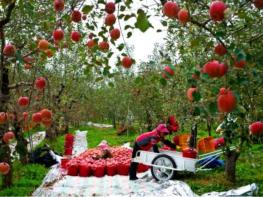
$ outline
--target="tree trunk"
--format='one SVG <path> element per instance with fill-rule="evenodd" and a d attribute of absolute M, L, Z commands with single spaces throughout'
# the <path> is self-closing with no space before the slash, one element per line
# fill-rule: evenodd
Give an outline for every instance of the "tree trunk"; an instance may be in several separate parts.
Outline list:
<path fill-rule="evenodd" d="M 226 179 L 231 182 L 234 183 L 236 179 L 236 162 L 239 156 L 239 152 L 238 154 L 235 150 L 231 151 L 227 151 L 225 154 L 226 161 L 225 164 L 225 171 Z"/>
<path fill-rule="evenodd" d="M 2 187 L 5 188 L 10 187 L 12 184 L 12 172 L 11 155 L 11 150 L 8 144 L 1 144 L 1 152 L 0 156 L 2 162 L 5 162 L 9 164 L 10 168 L 10 169 L 9 173 L 3 176 L 3 180 Z"/>
<path fill-rule="evenodd" d="M 6 66 L 4 61 L 3 50 L 5 43 L 3 37 L 2 39 L 1 54 L 1 58 L 0 77 L 0 112 L 7 112 L 8 108 L 7 106 L 9 101 L 9 87 L 8 89 L 9 83 L 9 71 L 7 66 Z M 11 150 L 8 144 L 5 144 L 2 140 L 0 143 L 0 160 L 5 162 L 9 164 L 10 168 L 10 170 L 8 174 L 3 176 L 3 187 L 10 187 L 12 184 L 12 171 L 11 154 Z M 0 138 L 2 138 L 2 137 L 7 130 L 9 125 L 5 124 L 0 126 Z M 1 33 L 3 33 L 3 29 L 1 29 Z"/>
<path fill-rule="evenodd" d="M 208 135 L 211 136 L 212 123 L 211 125 L 212 120 L 210 118 L 209 117 L 207 120 L 207 127 Z"/>
<path fill-rule="evenodd" d="M 15 134 L 17 142 L 17 144 L 15 148 L 17 153 L 19 154 L 19 159 L 22 164 L 27 164 L 28 162 L 28 152 L 27 145 L 28 143 L 26 139 L 24 138 L 21 126 L 17 119 L 15 121 L 15 126 L 14 124 L 15 130 Z"/>
<path fill-rule="evenodd" d="M 55 139 L 57 132 L 57 126 L 55 122 L 52 122 L 51 126 L 46 128 L 46 134 L 45 138 L 51 140 Z"/>
<path fill-rule="evenodd" d="M 11 1 L 8 6 L 6 10 L 5 16 L 0 22 L 1 46 L 1 50 L 0 71 L 0 112 L 7 112 L 8 108 L 7 106 L 10 98 L 9 97 L 9 73 L 8 66 L 5 61 L 3 51 L 5 44 L 4 28 L 6 24 L 10 21 L 11 15 L 12 12 L 15 7 L 15 5 L 16 1 Z M 10 170 L 8 174 L 3 176 L 3 187 L 10 187 L 12 184 L 12 171 L 11 154 L 11 150 L 8 144 L 6 144 L 2 141 L 0 141 L 0 161 L 3 161 L 8 163 L 10 167 Z M 0 137 L 1 139 L 3 135 L 8 128 L 8 126 L 9 125 L 5 124 L 0 127 Z"/>

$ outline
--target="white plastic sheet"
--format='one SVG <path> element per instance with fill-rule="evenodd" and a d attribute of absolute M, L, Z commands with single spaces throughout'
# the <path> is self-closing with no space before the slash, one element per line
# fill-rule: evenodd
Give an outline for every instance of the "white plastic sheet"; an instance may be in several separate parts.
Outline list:
<path fill-rule="evenodd" d="M 199 196 L 195 194 L 187 184 L 181 181 L 175 181 L 157 182 L 151 177 L 150 172 L 143 173 L 138 175 L 141 179 L 134 181 L 129 181 L 128 176 L 123 176 L 117 175 L 112 177 L 110 176 L 104 176 L 103 178 L 89 177 L 81 177 L 65 176 L 60 170 L 58 166 L 54 166 L 47 175 L 42 184 L 33 194 L 33 196 L 139 196 L 143 197 L 154 196 L 180 196 L 195 197 Z M 252 184 L 243 187 L 225 192 L 213 192 L 201 195 L 201 197 L 219 196 L 248 195 L 253 195 L 257 190 L 256 184 Z"/>
<path fill-rule="evenodd" d="M 199 196 L 195 194 L 187 184 L 181 181 L 176 181 L 156 182 L 152 177 L 150 171 L 144 173 L 138 174 L 139 180 L 133 181 L 129 181 L 128 176 L 122 176 L 118 175 L 114 176 L 105 176 L 102 178 L 93 177 L 89 177 L 67 176 L 65 171 L 62 171 L 59 167 L 59 165 L 54 165 L 44 179 L 41 186 L 31 195 L 34 196 L 96 196 L 139 196 L 144 197 L 159 196 L 163 196 L 168 197 L 170 196 L 195 197 Z M 254 184 L 249 185 L 236 189 L 225 192 L 213 192 L 201 195 L 201 197 L 239 195 L 252 195 L 256 193 L 259 188 Z M 85 142 L 74 143 L 74 147 L 75 146 L 82 144 L 85 146 Z M 76 140 L 81 140 L 81 138 L 77 136 Z M 129 144 L 125 144 L 124 147 L 129 147 Z"/>
<path fill-rule="evenodd" d="M 87 135 L 87 131 L 83 131 L 77 130 L 75 133 L 74 139 L 73 150 L 73 156 L 76 156 L 83 152 L 87 150 L 88 145 L 86 135 Z"/>
<path fill-rule="evenodd" d="M 99 128 L 113 128 L 113 126 L 108 124 L 102 124 L 98 123 L 88 122 L 87 125 L 89 126 L 93 126 Z"/>

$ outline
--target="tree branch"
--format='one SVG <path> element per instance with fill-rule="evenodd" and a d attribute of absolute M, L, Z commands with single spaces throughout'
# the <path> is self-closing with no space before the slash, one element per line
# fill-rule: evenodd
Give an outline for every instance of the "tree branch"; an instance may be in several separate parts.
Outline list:
<path fill-rule="evenodd" d="M 199 22 L 192 19 L 191 18 L 191 22 L 196 25 L 206 30 L 207 31 L 215 38 L 226 48 L 227 48 L 225 44 L 221 39 L 217 37 L 215 33 L 205 25 L 201 23 L 199 23 Z"/>
<path fill-rule="evenodd" d="M 21 86 L 32 86 L 33 84 L 29 82 L 20 82 L 18 83 L 12 84 L 7 87 L 10 89 L 15 89 Z"/>
<path fill-rule="evenodd" d="M 12 11 L 15 7 L 16 0 L 15 2 L 14 0 L 14 2 L 8 5 L 6 16 L 3 20 L 0 21 L 0 28 L 3 28 L 10 20 L 11 15 Z"/>
<path fill-rule="evenodd" d="M 254 42 L 259 39 L 263 37 L 263 33 L 260 33 L 262 34 L 258 34 L 257 36 L 252 37 L 249 41 L 250 45 L 253 41 Z"/>

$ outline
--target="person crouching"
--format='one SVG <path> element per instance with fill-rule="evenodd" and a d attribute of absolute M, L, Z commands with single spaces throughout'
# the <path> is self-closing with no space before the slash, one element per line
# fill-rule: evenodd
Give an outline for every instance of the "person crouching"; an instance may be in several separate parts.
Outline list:
<path fill-rule="evenodd" d="M 175 148 L 175 145 L 166 140 L 165 141 L 165 136 L 169 134 L 169 130 L 167 128 L 165 124 L 159 124 L 154 130 L 144 133 L 137 137 L 135 142 L 132 154 L 132 159 L 136 157 L 136 153 L 140 150 L 148 151 L 149 150 L 152 148 L 154 152 L 159 153 L 159 149 L 158 148 L 157 143 L 161 141 L 162 142 L 165 144 L 167 143 L 168 146 Z M 136 175 L 137 175 L 137 170 L 139 163 L 135 162 L 133 162 L 133 159 L 131 161 L 131 162 L 129 174 L 129 179 L 132 180 L 136 180 L 138 179 Z"/>

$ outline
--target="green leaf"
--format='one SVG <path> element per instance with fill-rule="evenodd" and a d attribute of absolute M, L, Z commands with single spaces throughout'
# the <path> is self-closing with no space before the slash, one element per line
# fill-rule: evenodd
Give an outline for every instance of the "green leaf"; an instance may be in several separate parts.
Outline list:
<path fill-rule="evenodd" d="M 136 77 L 135 79 L 135 83 L 138 84 L 142 82 L 142 78 L 140 77 Z"/>
<path fill-rule="evenodd" d="M 167 26 L 167 21 L 161 21 L 161 23 L 163 26 Z"/>
<path fill-rule="evenodd" d="M 199 45 L 199 39 L 193 39 L 195 40 L 191 40 L 191 47 L 195 47 Z"/>
<path fill-rule="evenodd" d="M 135 28 L 130 25 L 125 25 L 124 30 L 126 30 L 130 28 L 132 29 Z"/>
<path fill-rule="evenodd" d="M 103 77 L 99 77 L 97 78 L 96 78 L 95 82 L 99 82 L 99 81 L 103 80 Z"/>
<path fill-rule="evenodd" d="M 117 48 L 119 51 L 124 50 L 122 49 L 126 46 L 123 44 L 124 43 L 120 44 Z"/>
<path fill-rule="evenodd" d="M 117 17 L 120 19 L 121 19 L 126 16 L 123 14 L 121 14 Z"/>
<path fill-rule="evenodd" d="M 217 32 L 216 33 L 216 37 L 221 37 L 225 36 L 225 32 L 221 31 Z"/>
<path fill-rule="evenodd" d="M 17 50 L 15 56 L 16 56 L 16 60 L 21 64 L 23 64 L 24 63 L 23 58 L 21 54 L 21 51 L 19 50 Z"/>
<path fill-rule="evenodd" d="M 142 9 L 139 9 L 137 12 L 137 20 L 135 24 L 135 27 L 142 31 L 143 32 L 147 31 L 149 29 L 147 28 L 153 27 L 150 23 L 146 14 Z"/>
<path fill-rule="evenodd" d="M 196 92 L 193 92 L 192 95 L 194 99 L 194 101 L 199 101 L 201 98 L 201 94 L 198 92 L 200 91 Z"/>
<path fill-rule="evenodd" d="M 92 10 L 94 6 L 90 5 L 86 5 L 82 8 L 82 12 L 85 14 L 89 14 Z"/>
<path fill-rule="evenodd" d="M 217 106 L 216 102 L 212 102 L 214 103 L 209 103 L 208 107 L 209 111 L 211 114 L 215 114 L 217 111 Z"/>
<path fill-rule="evenodd" d="M 160 82 L 163 86 L 166 86 L 167 84 L 167 80 L 163 78 L 162 79 L 161 77 Z"/>
<path fill-rule="evenodd" d="M 127 34 L 127 38 L 130 38 L 132 36 L 132 32 L 128 32 Z"/>
<path fill-rule="evenodd" d="M 201 112 L 201 111 L 199 107 L 195 107 L 193 112 L 193 116 L 199 116 Z"/>
<path fill-rule="evenodd" d="M 110 81 L 108 85 L 113 88 L 114 86 L 115 85 L 111 82 Z"/>
<path fill-rule="evenodd" d="M 125 12 L 126 6 L 122 6 L 124 5 L 120 6 L 120 10 L 123 12 L 124 10 Z"/>
<path fill-rule="evenodd" d="M 125 15 L 124 20 L 125 21 L 129 20 L 132 16 L 133 15 Z"/>

